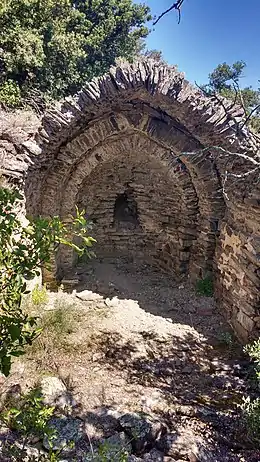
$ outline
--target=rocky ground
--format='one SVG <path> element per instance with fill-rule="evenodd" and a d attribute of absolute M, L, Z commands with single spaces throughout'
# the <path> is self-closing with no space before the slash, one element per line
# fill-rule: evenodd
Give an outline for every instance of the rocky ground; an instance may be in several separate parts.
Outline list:
<path fill-rule="evenodd" d="M 188 461 L 193 462 L 260 461 L 260 452 L 254 449 L 246 435 L 238 405 L 248 392 L 248 363 L 225 321 L 216 308 L 213 299 L 196 295 L 188 282 L 178 282 L 144 265 L 131 263 L 121 260 L 96 261 L 78 268 L 80 282 L 76 292 L 70 295 L 64 293 L 50 294 L 48 303 L 38 308 L 46 330 L 31 348 L 25 358 L 15 363 L 10 378 L 2 381 L 2 397 L 8 390 L 27 389 L 39 382 L 46 402 L 57 407 L 57 414 L 52 423 L 58 431 L 57 448 L 66 440 L 74 440 L 76 444 L 72 450 L 66 450 L 62 460 L 91 461 Z M 105 458 L 97 455 L 97 449 L 101 442 L 107 448 Z M 40 451 L 47 445 L 38 441 L 35 450 Z"/>

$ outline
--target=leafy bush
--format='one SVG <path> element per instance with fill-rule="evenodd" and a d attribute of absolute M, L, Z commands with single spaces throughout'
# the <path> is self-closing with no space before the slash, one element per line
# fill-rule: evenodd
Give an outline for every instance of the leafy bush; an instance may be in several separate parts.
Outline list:
<path fill-rule="evenodd" d="M 109 443 L 110 442 L 106 442 L 104 443 L 99 445 L 97 453 L 97 455 L 93 455 L 93 459 L 91 460 L 94 462 L 127 462 L 129 459 L 129 454 L 126 449 L 115 444 Z"/>
<path fill-rule="evenodd" d="M 16 457 L 9 460 L 47 462 L 57 462 L 63 459 L 62 452 L 66 449 L 74 447 L 74 441 L 69 442 L 57 450 L 53 450 L 53 443 L 57 435 L 57 432 L 50 423 L 50 419 L 54 415 L 55 407 L 44 405 L 42 392 L 38 388 L 34 388 L 19 397 L 16 401 L 7 403 L 2 410 L 0 419 L 12 430 L 18 432 L 19 439 L 22 443 L 20 447 L 7 441 L 1 448 L 1 454 Z M 92 451 L 86 455 L 85 460 L 91 462 L 127 462 L 129 454 L 123 442 L 104 441 L 98 445 L 94 450 L 91 444 Z M 28 457 L 26 449 L 26 445 L 30 445 L 36 439 L 41 441 L 45 440 L 50 448 L 48 452 L 39 454 L 39 456 Z"/>
<path fill-rule="evenodd" d="M 9 460 L 48 462 L 57 462 L 63 458 L 59 456 L 64 449 L 64 445 L 60 450 L 55 451 L 52 449 L 53 445 L 53 439 L 56 435 L 56 431 L 49 423 L 51 417 L 53 416 L 55 408 L 44 404 L 42 395 L 39 389 L 34 388 L 22 395 L 19 401 L 19 403 L 10 408 L 5 409 L 1 417 L 2 421 L 12 430 L 17 431 L 19 436 L 22 441 L 22 446 L 20 447 L 15 444 L 9 443 L 8 442 L 0 449 L 3 450 L 2 454 L 6 452 L 9 457 L 13 458 Z M 26 449 L 26 445 L 36 438 L 38 439 L 47 441 L 50 448 L 47 453 L 43 453 L 38 456 L 28 456 Z M 73 441 L 66 446 L 67 447 L 73 447 Z"/>
<path fill-rule="evenodd" d="M 21 94 L 20 89 L 16 82 L 10 79 L 9 79 L 0 84 L 0 104 L 12 107 L 16 107 L 20 105 L 21 103 Z"/>
<path fill-rule="evenodd" d="M 47 290 L 45 286 L 39 287 L 38 283 L 33 289 L 32 292 L 31 296 L 33 304 L 35 305 L 39 305 L 46 304 L 48 301 L 48 294 Z"/>
<path fill-rule="evenodd" d="M 232 348 L 233 347 L 235 342 L 233 334 L 227 331 L 223 332 L 222 332 L 218 335 L 218 339 L 220 343 L 230 348 Z"/>
<path fill-rule="evenodd" d="M 214 292 L 213 286 L 213 282 L 211 278 L 210 277 L 206 277 L 206 278 L 199 280 L 196 285 L 196 290 L 197 294 L 202 295 L 209 297 L 212 297 Z"/>
<path fill-rule="evenodd" d="M 240 406 L 246 423 L 248 434 L 248 435 L 251 439 L 259 444 L 260 442 L 260 398 L 252 399 L 248 396 L 249 397 L 243 398 L 243 402 Z"/>
<path fill-rule="evenodd" d="M 39 274 L 39 267 L 50 262 L 51 255 L 59 248 L 60 244 L 70 246 L 80 255 L 89 254 L 89 249 L 95 240 L 88 236 L 88 229 L 84 211 L 80 213 L 77 208 L 75 218 L 72 218 L 71 225 L 66 225 L 57 217 L 50 219 L 40 218 L 28 221 L 28 225 L 22 224 L 19 215 L 23 198 L 18 191 L 0 187 L 0 371 L 7 376 L 10 371 L 12 357 L 24 355 L 26 345 L 31 345 L 33 340 L 40 334 L 40 330 L 36 327 L 37 320 L 23 311 L 22 306 L 22 295 L 28 293 L 24 278 L 31 279 Z M 76 245 L 73 241 L 74 237 L 81 240 L 81 245 Z"/>
<path fill-rule="evenodd" d="M 260 365 L 260 338 L 257 340 L 256 340 L 251 344 L 246 345 L 244 348 L 244 350 L 256 364 L 256 365 Z"/>
<path fill-rule="evenodd" d="M 54 407 L 48 407 L 43 404 L 43 397 L 38 389 L 32 389 L 26 394 L 22 396 L 18 407 L 13 407 L 4 413 L 4 420 L 8 427 L 21 433 L 26 440 L 31 436 L 38 436 L 42 439 L 45 435 L 51 438 L 52 434 L 48 426 L 48 422 L 54 411 Z"/>
<path fill-rule="evenodd" d="M 96 76 L 103 74 L 114 63 L 117 56 L 132 60 L 138 47 L 139 39 L 146 37 L 149 31 L 145 26 L 146 21 L 150 19 L 149 7 L 129 0 L 97 0 L 93 2 L 79 0 L 75 1 L 69 0 L 46 0 L 42 2 L 35 0 L 6 0 L 0 4 L 0 83 L 3 87 L 3 94 L 4 102 L 14 106 L 18 101 L 13 90 L 18 86 L 20 90 L 22 97 L 28 99 L 34 91 L 45 97 L 58 98 L 74 93 L 87 81 Z"/>
<path fill-rule="evenodd" d="M 260 339 L 259 339 L 250 344 L 245 346 L 244 350 L 249 356 L 253 362 L 254 364 L 255 373 L 258 384 L 260 381 Z"/>
<path fill-rule="evenodd" d="M 255 442 L 259 445 L 260 443 L 260 398 L 253 399 L 249 396 L 243 398 L 243 402 L 240 406 L 244 417 L 249 437 Z M 245 346 L 244 350 L 249 356 L 254 363 L 255 375 L 257 385 L 259 388 L 260 378 L 260 338 L 251 344 Z"/>

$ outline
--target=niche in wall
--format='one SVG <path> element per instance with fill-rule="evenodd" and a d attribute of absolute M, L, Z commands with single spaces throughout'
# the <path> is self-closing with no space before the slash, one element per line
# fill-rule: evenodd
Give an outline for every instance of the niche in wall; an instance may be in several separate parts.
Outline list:
<path fill-rule="evenodd" d="M 114 215 L 113 226 L 117 228 L 124 229 L 135 229 L 141 226 L 140 225 L 138 214 L 138 209 L 137 204 L 133 196 L 133 191 L 131 188 L 127 188 L 124 193 L 118 194 L 118 195 L 115 201 L 114 210 Z"/>

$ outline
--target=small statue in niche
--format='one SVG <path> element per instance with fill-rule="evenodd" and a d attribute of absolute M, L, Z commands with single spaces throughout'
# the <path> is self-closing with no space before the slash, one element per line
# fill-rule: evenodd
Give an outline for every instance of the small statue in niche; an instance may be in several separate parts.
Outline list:
<path fill-rule="evenodd" d="M 114 226 L 119 228 L 130 229 L 136 229 L 139 225 L 138 213 L 136 201 L 134 200 L 132 191 L 129 187 L 123 194 L 118 195 L 115 202 L 114 211 Z"/>

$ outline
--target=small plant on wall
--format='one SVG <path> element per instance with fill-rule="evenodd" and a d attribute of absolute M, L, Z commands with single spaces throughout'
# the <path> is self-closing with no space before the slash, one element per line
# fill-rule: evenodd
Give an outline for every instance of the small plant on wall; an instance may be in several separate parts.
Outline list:
<path fill-rule="evenodd" d="M 214 293 L 213 282 L 213 281 L 209 276 L 197 281 L 196 288 L 196 293 L 199 295 L 210 297 L 212 297 Z"/>
<path fill-rule="evenodd" d="M 31 345 L 34 339 L 40 334 L 40 330 L 36 328 L 36 318 L 28 315 L 23 311 L 21 303 L 23 294 L 28 293 L 25 279 L 31 279 L 39 274 L 39 267 L 49 263 L 53 252 L 57 251 L 61 244 L 72 247 L 80 256 L 89 254 L 89 249 L 95 240 L 88 235 L 88 224 L 84 216 L 86 212 L 76 209 L 76 216 L 71 218 L 71 224 L 64 224 L 57 216 L 51 219 L 41 218 L 30 220 L 24 225 L 19 217 L 23 198 L 18 191 L 1 187 L 0 192 L 0 372 L 7 376 L 9 374 L 13 358 L 24 354 L 26 345 Z M 77 245 L 73 242 L 75 238 L 81 242 Z"/>

